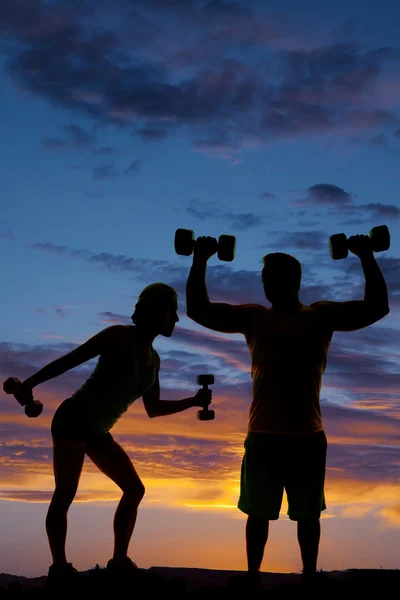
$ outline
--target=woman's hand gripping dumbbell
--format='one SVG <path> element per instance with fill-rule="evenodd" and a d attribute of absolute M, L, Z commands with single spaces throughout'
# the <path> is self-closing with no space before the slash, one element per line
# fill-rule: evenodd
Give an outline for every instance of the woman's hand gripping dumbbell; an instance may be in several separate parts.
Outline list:
<path fill-rule="evenodd" d="M 23 384 L 18 378 L 10 377 L 3 384 L 3 391 L 8 394 L 13 394 L 15 398 L 21 406 L 25 406 L 25 413 L 28 417 L 33 418 L 37 417 L 42 413 L 43 405 L 40 401 L 34 400 L 31 389 L 27 390 L 23 388 Z"/>
<path fill-rule="evenodd" d="M 204 421 L 209 420 L 213 420 L 215 416 L 214 410 L 210 410 L 208 407 L 211 402 L 212 398 L 212 390 L 208 389 L 208 385 L 212 385 L 214 382 L 214 375 L 210 374 L 203 374 L 198 376 L 197 377 L 197 384 L 203 386 L 197 393 L 195 396 L 199 398 L 200 402 L 199 406 L 202 406 L 203 408 L 197 412 L 197 419 Z"/>

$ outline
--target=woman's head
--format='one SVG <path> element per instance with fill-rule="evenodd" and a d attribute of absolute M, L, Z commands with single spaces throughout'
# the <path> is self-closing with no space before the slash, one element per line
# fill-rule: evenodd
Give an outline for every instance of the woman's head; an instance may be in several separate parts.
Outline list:
<path fill-rule="evenodd" d="M 175 325 L 179 320 L 177 313 L 178 305 L 178 296 L 176 291 L 170 286 L 160 282 L 156 282 L 145 287 L 139 295 L 132 318 L 133 324 L 151 329 L 168 337 L 171 336 Z"/>

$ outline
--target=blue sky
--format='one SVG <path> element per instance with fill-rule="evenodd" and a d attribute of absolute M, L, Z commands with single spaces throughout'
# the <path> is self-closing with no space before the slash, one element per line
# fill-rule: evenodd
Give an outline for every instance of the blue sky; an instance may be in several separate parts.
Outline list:
<path fill-rule="evenodd" d="M 207 280 L 211 300 L 264 303 L 260 274 L 262 255 L 278 249 L 295 255 L 303 264 L 302 302 L 363 298 L 362 271 L 355 256 L 335 263 L 329 256 L 328 239 L 333 233 L 367 233 L 375 225 L 388 224 L 391 234 L 391 249 L 376 256 L 389 286 L 391 313 L 370 329 L 334 336 L 322 389 L 322 409 L 329 444 L 326 529 L 331 533 L 321 550 L 325 568 L 342 568 L 341 548 L 352 539 L 347 566 L 395 566 L 394 554 L 400 543 L 398 370 L 399 364 L 399 249 L 400 68 L 397 26 L 400 10 L 395 2 L 289 2 L 160 0 L 77 1 L 3 0 L 0 9 L 0 111 L 2 115 L 0 217 L 1 270 L 4 290 L 0 307 L 0 375 L 25 377 L 111 323 L 128 321 L 139 291 L 150 282 L 165 280 L 179 291 L 180 320 L 172 339 L 157 339 L 155 345 L 161 356 L 161 383 L 166 399 L 195 394 L 197 373 L 215 373 L 214 400 L 217 419 L 205 429 L 191 413 L 148 421 L 139 400 L 114 433 L 126 446 L 146 485 L 141 535 L 168 510 L 179 521 L 192 523 L 196 544 L 187 537 L 183 552 L 168 553 L 170 531 L 162 529 L 163 550 L 132 544 L 138 563 L 229 568 L 245 568 L 242 515 L 235 509 L 243 437 L 246 430 L 251 387 L 248 354 L 243 338 L 206 331 L 185 317 L 184 288 L 192 259 L 175 255 L 173 241 L 176 228 L 192 228 L 197 235 L 233 234 L 237 239 L 237 254 L 232 264 L 210 259 Z M 4 393 L 0 426 L 2 521 L 23 520 L 33 511 L 32 537 L 40 551 L 31 563 L 18 564 L 11 551 L 0 571 L 40 574 L 49 566 L 42 518 L 52 491 L 50 421 L 56 406 L 84 380 L 93 364 L 86 365 L 36 389 L 46 406 L 42 416 L 32 423 Z M 108 559 L 111 514 L 117 498 L 116 490 L 87 465 L 74 515 L 77 523 L 87 523 L 89 505 L 107 515 L 88 528 L 88 539 L 103 532 L 104 542 L 93 555 L 78 548 L 79 530 L 72 530 L 73 558 L 79 567 Z M 296 570 L 299 566 L 295 535 L 282 513 L 282 539 L 275 538 L 264 570 Z M 206 514 L 226 532 L 226 545 L 215 536 L 215 557 L 208 557 L 202 534 Z M 371 555 L 367 561 L 362 550 L 365 527 L 370 533 Z M 15 531 L 13 545 L 16 557 L 24 542 Z M 289 544 L 294 553 L 286 560 L 283 544 Z M 383 529 L 387 535 L 387 546 L 381 544 Z"/>

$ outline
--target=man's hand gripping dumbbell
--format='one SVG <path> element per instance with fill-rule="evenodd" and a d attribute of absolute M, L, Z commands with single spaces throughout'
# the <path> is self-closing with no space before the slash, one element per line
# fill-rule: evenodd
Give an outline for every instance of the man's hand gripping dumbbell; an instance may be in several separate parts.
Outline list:
<path fill-rule="evenodd" d="M 197 239 L 195 239 L 193 230 L 183 229 L 177 229 L 175 233 L 174 245 L 176 254 L 188 256 L 192 254 L 195 249 L 196 245 L 205 244 L 204 240 L 207 240 L 208 247 L 210 250 L 210 258 L 213 254 L 217 254 L 219 260 L 230 262 L 234 260 L 236 248 L 236 240 L 235 236 L 223 234 L 218 239 L 207 236 L 203 236 Z"/>
<path fill-rule="evenodd" d="M 41 414 L 43 409 L 43 405 L 39 400 L 34 400 L 31 389 L 25 389 L 22 382 L 18 378 L 10 377 L 3 384 L 3 391 L 8 394 L 13 394 L 15 398 L 21 406 L 25 406 L 25 414 L 31 418 L 35 418 Z"/>

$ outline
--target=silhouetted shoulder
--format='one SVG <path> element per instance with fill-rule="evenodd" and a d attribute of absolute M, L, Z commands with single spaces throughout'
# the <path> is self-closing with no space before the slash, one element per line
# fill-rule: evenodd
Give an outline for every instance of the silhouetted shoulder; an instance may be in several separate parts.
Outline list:
<path fill-rule="evenodd" d="M 101 347 L 101 353 L 120 349 L 122 350 L 131 344 L 134 331 L 134 327 L 129 325 L 115 324 L 107 327 L 97 334 L 99 337 L 99 343 Z"/>
<path fill-rule="evenodd" d="M 354 300 L 342 302 L 330 301 L 325 300 L 311 304 L 310 307 L 317 311 L 321 319 L 324 326 L 331 331 L 337 331 L 344 332 L 355 331 L 371 325 L 381 319 L 384 315 L 362 300 Z"/>
<path fill-rule="evenodd" d="M 251 334 L 261 314 L 265 312 L 266 308 L 257 304 L 236 304 L 209 302 L 200 313 L 196 312 L 196 314 L 188 313 L 188 316 L 203 326 L 216 331 L 224 333 L 241 333 L 245 335 Z"/>

